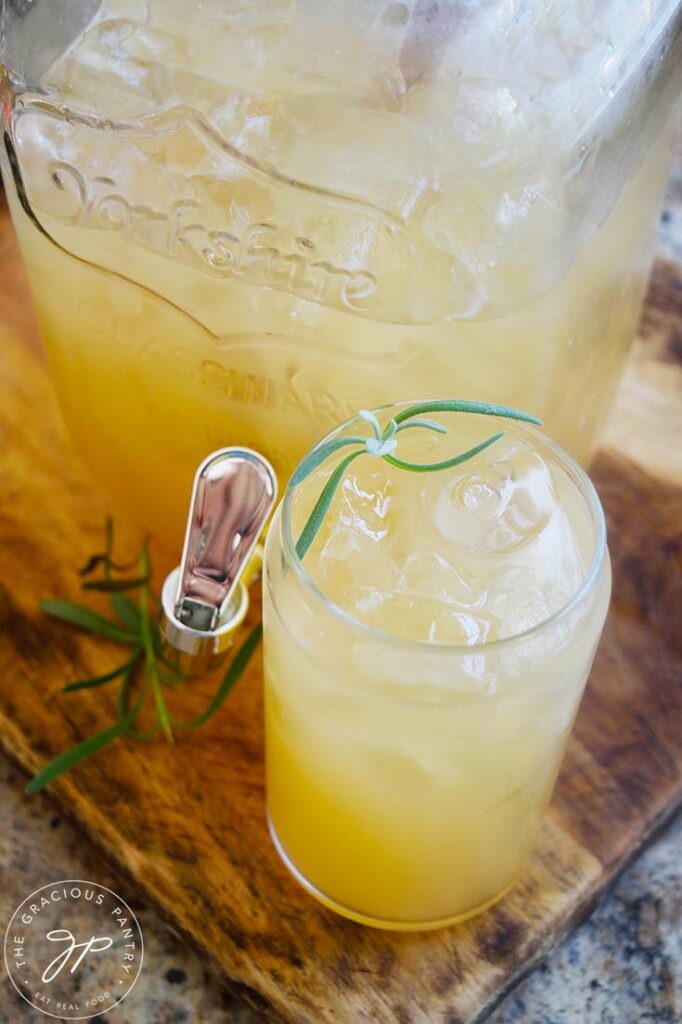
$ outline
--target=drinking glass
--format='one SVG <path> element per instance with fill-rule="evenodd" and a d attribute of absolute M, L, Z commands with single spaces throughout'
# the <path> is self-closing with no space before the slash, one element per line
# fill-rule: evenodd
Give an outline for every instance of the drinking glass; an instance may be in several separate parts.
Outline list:
<path fill-rule="evenodd" d="M 383 466 L 379 479 L 365 454 L 352 465 L 366 467 L 356 478 L 349 469 L 331 508 L 333 524 L 300 560 L 295 547 L 304 521 L 336 462 L 332 458 L 312 477 L 286 492 L 267 539 L 264 584 L 264 630 L 267 802 L 271 835 L 287 867 L 309 892 L 328 907 L 365 924 L 404 930 L 439 927 L 476 914 L 500 898 L 515 880 L 534 841 L 556 779 L 608 609 L 611 579 L 603 510 L 588 476 L 565 451 L 535 428 L 513 425 L 505 438 L 467 464 L 441 473 L 415 474 Z M 467 431 L 465 448 L 500 429 L 499 421 L 477 416 L 457 421 L 457 440 Z M 445 642 L 439 634 L 446 615 L 462 624 L 460 642 Z M 533 459 L 525 479 L 533 485 L 543 464 L 551 474 L 553 491 L 518 484 Z M 356 417 L 326 439 L 362 434 L 365 423 Z M 499 518 L 492 507 L 512 486 L 520 487 Z M 376 411 L 383 425 L 403 405 Z M 552 519 L 543 495 L 555 493 L 557 510 Z M 376 627 L 376 607 L 392 629 Z M 574 555 L 566 545 L 567 529 L 574 539 Z"/>

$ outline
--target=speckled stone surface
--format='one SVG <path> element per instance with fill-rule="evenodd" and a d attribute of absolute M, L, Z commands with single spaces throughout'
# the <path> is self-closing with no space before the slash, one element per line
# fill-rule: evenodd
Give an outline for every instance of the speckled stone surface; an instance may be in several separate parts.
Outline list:
<path fill-rule="evenodd" d="M 488 1019 L 489 1024 L 676 1024 L 682 1020 L 682 815 L 635 862 L 620 878 L 589 919 L 523 983 L 517 987 Z"/>
<path fill-rule="evenodd" d="M 487 1024 L 675 1024 L 682 1021 L 682 816 L 678 817 L 624 873 L 589 918 L 490 1014 Z M 92 1019 L 102 1024 L 257 1024 L 258 1019 L 247 1007 L 232 999 L 194 951 L 170 932 L 163 922 L 97 854 L 88 841 L 59 815 L 49 794 L 26 798 L 23 793 L 25 778 L 0 755 L 0 937 L 17 905 L 36 888 L 60 879 L 77 878 L 92 880 L 115 891 L 132 906 L 140 921 L 145 941 L 145 959 L 141 976 L 127 999 L 106 1014 Z M 658 251 L 665 258 L 682 260 L 682 143 L 669 185 L 666 207 L 662 215 Z M 40 1024 L 49 1019 L 20 999 L 0 963 L 0 1024 Z"/>

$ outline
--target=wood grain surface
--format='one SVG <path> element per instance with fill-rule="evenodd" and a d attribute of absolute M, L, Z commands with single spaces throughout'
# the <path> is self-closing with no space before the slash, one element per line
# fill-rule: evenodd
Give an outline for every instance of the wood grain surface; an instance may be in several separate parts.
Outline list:
<path fill-rule="evenodd" d="M 160 741 L 144 744 L 121 740 L 53 785 L 52 793 L 68 814 L 162 911 L 173 926 L 196 944 L 233 989 L 270 1017 L 303 1024 L 460 1024 L 481 1019 L 508 988 L 589 909 L 608 881 L 682 801 L 682 731 L 680 727 L 682 506 L 682 451 L 680 439 L 682 271 L 676 264 L 658 262 L 655 268 L 647 308 L 594 475 L 607 511 L 614 572 L 614 602 L 556 794 L 535 853 L 522 879 L 494 910 L 461 926 L 422 935 L 396 935 L 362 928 L 316 906 L 286 873 L 268 839 L 264 817 L 260 678 L 255 669 L 210 724 L 171 747 Z M 113 696 L 103 691 L 76 697 L 59 692 L 66 681 L 111 667 L 116 651 L 55 625 L 38 612 L 38 600 L 46 595 L 79 598 L 75 569 L 99 544 L 107 507 L 65 438 L 44 367 L 26 286 L 5 208 L 0 208 L 0 744 L 31 774 L 66 746 L 107 726 L 113 715 Z M 206 704 L 206 682 L 187 686 L 175 706 L 188 717 Z"/>

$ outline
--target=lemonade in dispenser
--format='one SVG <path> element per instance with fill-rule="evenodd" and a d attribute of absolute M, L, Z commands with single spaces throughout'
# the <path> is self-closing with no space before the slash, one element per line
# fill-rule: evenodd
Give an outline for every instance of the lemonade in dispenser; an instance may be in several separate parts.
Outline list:
<path fill-rule="evenodd" d="M 585 464 L 594 450 L 639 313 L 675 127 L 680 80 L 680 5 L 672 0 L 581 0 L 548 4 L 539 0 L 347 0 L 319 4 L 308 0 L 68 0 L 2 0 L 0 30 L 1 168 L 58 397 L 76 447 L 118 501 L 153 527 L 159 541 L 178 547 L 193 471 L 208 451 L 229 444 L 247 445 L 271 459 L 283 484 L 310 443 L 354 412 L 409 395 L 417 399 L 443 394 L 513 404 L 541 416 L 549 433 Z"/>

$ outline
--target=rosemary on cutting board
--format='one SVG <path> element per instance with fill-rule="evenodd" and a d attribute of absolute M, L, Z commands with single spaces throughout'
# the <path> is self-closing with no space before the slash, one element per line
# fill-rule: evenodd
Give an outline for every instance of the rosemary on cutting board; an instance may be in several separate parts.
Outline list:
<path fill-rule="evenodd" d="M 148 545 L 144 543 L 138 558 L 130 565 L 119 565 L 113 559 L 114 534 L 112 520 L 107 520 L 105 550 L 91 558 L 81 571 L 83 590 L 107 593 L 112 617 L 104 616 L 83 605 L 63 600 L 46 600 L 40 603 L 42 610 L 53 618 L 121 645 L 127 651 L 122 661 L 104 674 L 70 683 L 63 688 L 65 693 L 95 689 L 118 681 L 117 717 L 107 729 L 78 743 L 53 759 L 26 787 L 27 793 L 35 793 L 82 760 L 123 735 L 142 740 L 153 738 L 162 732 L 170 742 L 174 739 L 173 729 L 188 730 L 201 726 L 214 715 L 241 677 L 261 638 L 262 628 L 260 622 L 252 629 L 232 658 L 212 699 L 200 715 L 189 721 L 179 720 L 170 712 L 165 695 L 185 682 L 186 678 L 164 654 L 164 645 L 156 619 L 159 602 L 150 585 L 151 572 Z M 152 698 L 155 716 L 154 724 L 143 730 L 137 727 L 139 717 Z M 99 568 L 102 572 L 99 577 L 92 576 Z"/>

